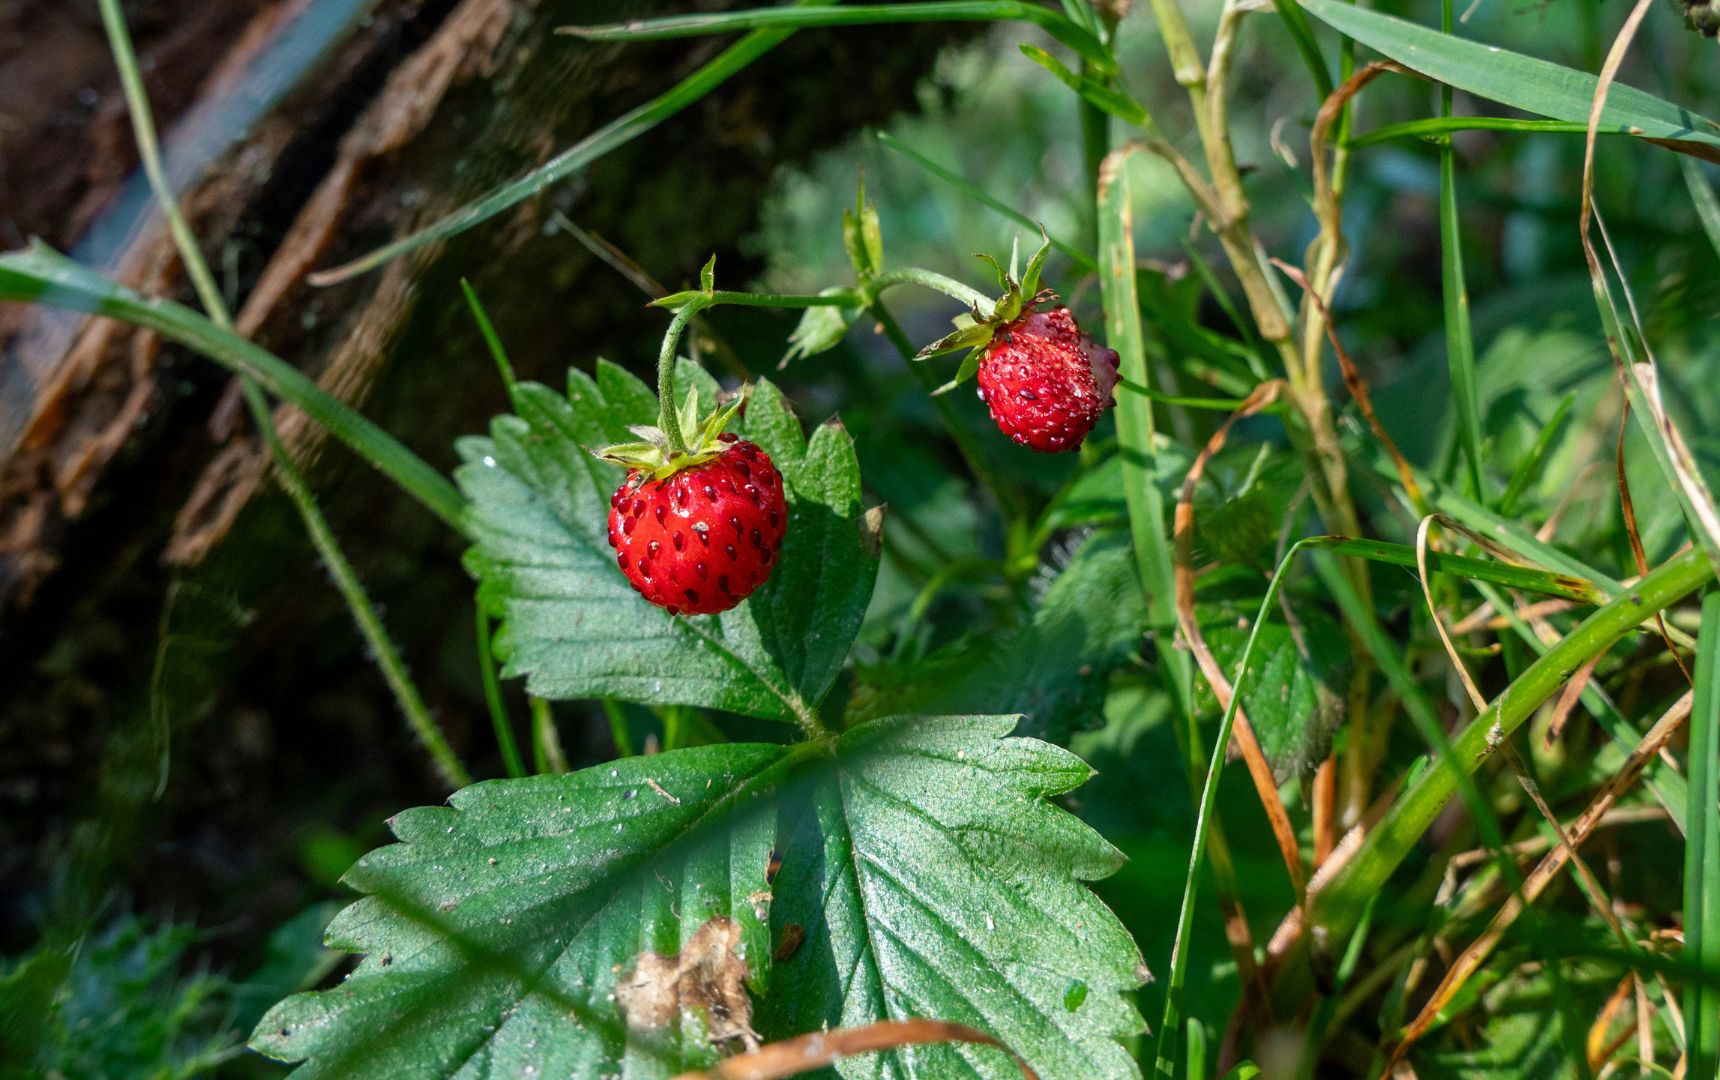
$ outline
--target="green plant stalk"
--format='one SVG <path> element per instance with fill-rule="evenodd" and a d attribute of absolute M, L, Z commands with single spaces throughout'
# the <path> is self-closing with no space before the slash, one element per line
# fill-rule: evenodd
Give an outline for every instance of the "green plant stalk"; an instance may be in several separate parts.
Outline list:
<path fill-rule="evenodd" d="M 430 754 L 445 782 L 455 789 L 470 785 L 471 777 L 437 727 L 356 574 L 316 504 L 315 497 L 278 436 L 268 402 L 256 379 L 241 373 L 241 386 L 246 403 L 275 467 L 280 483 L 297 509 L 309 537 L 328 570 L 412 729 Z M 235 338 L 228 310 L 194 235 L 177 204 L 162 165 L 153 119 L 130 36 L 118 0 L 100 0 L 100 10 L 127 101 L 141 161 L 187 272 L 216 329 Z"/>
<path fill-rule="evenodd" d="M 1703 604 L 1695 683 L 1695 700 L 1689 722 L 1689 782 L 1692 794 L 1690 830 L 1686 834 L 1684 897 L 1684 957 L 1710 973 L 1720 973 L 1720 810 L 1716 810 L 1720 799 L 1720 593 L 1710 593 Z M 1685 986 L 1683 1000 L 1690 1076 L 1713 1076 L 1720 1068 L 1720 991 L 1712 983 L 1692 981 Z"/>
<path fill-rule="evenodd" d="M 666 332 L 659 351 L 658 366 L 659 427 L 666 437 L 671 451 L 686 454 L 688 449 L 679 421 L 676 385 L 677 348 L 681 336 L 689 322 L 708 304 L 707 295 L 701 293 L 688 300 L 676 311 Z"/>
<path fill-rule="evenodd" d="M 532 720 L 532 744 L 534 772 L 539 775 L 568 773 L 569 768 L 556 727 L 551 703 L 545 698 L 531 696 L 529 700 Z"/>
<path fill-rule="evenodd" d="M 612 739 L 619 757 L 629 757 L 637 755 L 632 742 L 625 713 L 621 703 L 611 698 L 603 698 L 602 704 L 610 729 Z"/>
<path fill-rule="evenodd" d="M 502 694 L 492 649 L 491 623 L 481 601 L 475 603 L 476 619 L 476 634 L 480 672 L 484 696 L 506 772 L 510 778 L 520 778 L 526 774 Z"/>
<path fill-rule="evenodd" d="M 1465 772 L 1472 772 L 1586 662 L 1599 655 L 1636 627 L 1704 583 L 1713 573 L 1702 550 L 1693 548 L 1680 553 L 1643 578 L 1632 591 L 1605 604 L 1544 654 L 1451 741 Z M 1338 945 L 1348 936 L 1368 898 L 1381 890 L 1392 873 L 1440 813 L 1460 783 L 1450 767 L 1437 765 L 1424 770 L 1363 840 L 1357 852 L 1324 888 L 1310 897 L 1309 924 Z"/>

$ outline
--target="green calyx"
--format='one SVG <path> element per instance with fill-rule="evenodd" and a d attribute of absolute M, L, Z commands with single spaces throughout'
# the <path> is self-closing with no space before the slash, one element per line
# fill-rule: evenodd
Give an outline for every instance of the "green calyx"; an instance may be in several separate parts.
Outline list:
<path fill-rule="evenodd" d="M 749 387 L 744 387 L 725 404 L 721 405 L 701 421 L 699 417 L 697 388 L 690 393 L 676 413 L 680 431 L 685 435 L 686 449 L 674 448 L 667 433 L 657 426 L 634 426 L 629 428 L 641 441 L 616 444 L 589 451 L 596 457 L 638 472 L 642 480 L 657 481 L 665 479 L 680 471 L 706 463 L 718 457 L 727 446 L 719 437 L 746 399 Z"/>
<path fill-rule="evenodd" d="M 999 329 L 1019 318 L 1032 305 L 1054 299 L 1054 294 L 1040 289 L 1041 270 L 1051 245 L 1042 226 L 1043 243 L 1030 259 L 1025 272 L 1018 278 L 1015 274 L 1019 249 L 1012 251 L 1008 272 L 994 257 L 984 254 L 975 255 L 993 267 L 1002 293 L 987 312 L 976 302 L 953 320 L 956 330 L 920 350 L 914 360 L 923 360 L 943 353 L 968 349 L 955 377 L 934 392 L 944 393 L 973 377 L 977 372 L 981 356 Z"/>

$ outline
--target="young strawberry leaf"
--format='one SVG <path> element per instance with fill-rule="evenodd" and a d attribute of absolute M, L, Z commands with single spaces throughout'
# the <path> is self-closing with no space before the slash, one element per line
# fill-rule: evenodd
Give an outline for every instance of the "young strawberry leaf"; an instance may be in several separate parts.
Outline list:
<path fill-rule="evenodd" d="M 1025 715 L 1023 733 L 1064 743 L 1073 731 L 1100 723 L 1106 676 L 1134 654 L 1146 629 L 1147 617 L 1127 536 L 1113 529 L 1088 539 L 1051 583 L 1023 626 L 964 640 L 917 663 L 893 665 L 866 672 L 852 708 L 865 715 L 910 712 L 1018 712 Z"/>
<path fill-rule="evenodd" d="M 517 387 L 514 415 L 497 418 L 488 437 L 461 440 L 458 480 L 470 501 L 468 567 L 479 580 L 481 602 L 503 623 L 496 643 L 508 676 L 526 675 L 531 693 L 550 698 L 610 697 L 647 704 L 687 704 L 807 724 L 840 670 L 869 598 L 877 566 L 875 527 L 862 514 L 858 470 L 850 437 L 838 424 L 826 423 L 807 441 L 778 391 L 767 382 L 759 383 L 736 431 L 764 448 L 782 474 L 789 499 L 789 526 L 776 569 L 747 602 L 719 616 L 670 616 L 636 594 L 619 571 L 606 536 L 610 498 L 625 477 L 622 469 L 592 457 L 586 450 L 628 438 L 628 427 L 656 419 L 656 399 L 641 382 L 614 365 L 600 361 L 595 378 L 571 372 L 567 397 L 533 383 Z M 717 388 L 699 368 L 684 364 L 681 384 L 712 402 Z"/>
<path fill-rule="evenodd" d="M 1274 618 L 1261 628 L 1251 664 L 1254 671 L 1244 691 L 1242 705 L 1279 782 L 1283 782 L 1324 757 L 1341 716 L 1342 676 L 1349 660 L 1349 644 L 1338 624 L 1312 605 L 1296 605 L 1297 624 L 1293 629 Z M 1196 617 L 1208 645 L 1223 671 L 1235 671 L 1248 637 L 1248 624 L 1259 607 L 1257 596 L 1235 603 L 1220 601 L 1198 604 Z M 1197 686 L 1196 701 L 1211 714 L 1221 710 L 1204 679 Z"/>
<path fill-rule="evenodd" d="M 826 306 L 815 306 L 806 308 L 796 328 L 789 336 L 789 347 L 778 367 L 787 366 L 796 360 L 818 355 L 836 347 L 844 338 L 859 312 L 857 308 Z M 847 291 L 839 289 L 826 289 L 821 295 Z"/>
<path fill-rule="evenodd" d="M 296 1076 L 399 1075 L 667 1076 L 712 1064 L 720 1052 L 765 1039 L 889 1019 L 932 1017 L 967 1024 L 1003 1041 L 1048 1080 L 1139 1075 L 1119 1040 L 1142 1027 L 1128 994 L 1144 977 L 1138 950 L 1120 923 L 1082 883 L 1113 872 L 1122 856 L 1077 819 L 1044 800 L 1085 782 L 1091 771 L 1074 755 L 1034 740 L 1006 737 L 1016 717 L 894 717 L 855 728 L 831 744 L 709 746 L 623 760 L 571 774 L 482 783 L 454 795 L 449 806 L 408 810 L 391 821 L 400 842 L 365 856 L 345 879 L 365 895 L 330 926 L 330 943 L 368 954 L 338 988 L 290 997 L 262 1018 L 252 1047 L 280 1060 L 304 1062 Z M 953 1077 L 1018 1075 L 1005 1055 L 952 1046 L 908 1048 L 838 1064 L 843 1076 Z"/>

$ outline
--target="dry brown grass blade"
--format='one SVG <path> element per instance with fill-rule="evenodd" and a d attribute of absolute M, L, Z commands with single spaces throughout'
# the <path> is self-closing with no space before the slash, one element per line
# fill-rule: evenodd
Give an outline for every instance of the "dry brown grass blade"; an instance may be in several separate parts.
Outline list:
<path fill-rule="evenodd" d="M 1641 538 L 1625 466 L 1625 437 L 1632 407 L 1627 397 L 1622 410 L 1615 450 L 1616 479 L 1625 530 L 1639 577 L 1649 573 L 1648 559 Z M 1673 644 L 1663 613 L 1655 613 L 1655 623 L 1660 636 L 1688 684 L 1693 684 L 1693 677 Z"/>
<path fill-rule="evenodd" d="M 1608 334 L 1607 343 L 1621 384 L 1628 396 L 1634 388 L 1642 406 L 1649 411 L 1654 435 L 1660 442 L 1698 542 L 1708 551 L 1711 562 L 1720 562 L 1720 512 L 1679 429 L 1662 405 L 1656 365 L 1644 337 L 1644 360 L 1628 364 L 1616 336 Z M 1598 304 L 1610 307 L 1610 289 L 1590 231 L 1599 220 L 1593 201 L 1595 153 L 1599 120 L 1616 74 L 1654 0 L 1637 0 L 1611 47 L 1600 71 L 1588 121 L 1580 196 L 1580 237 Z M 1620 273 L 1627 300 L 1631 300 L 1629 286 Z M 1609 240 L 1607 246 L 1616 268 L 1618 262 Z M 1636 318 L 1632 301 L 1632 318 Z"/>
<path fill-rule="evenodd" d="M 1309 278 L 1316 286 L 1308 290 L 1309 299 L 1316 300 L 1334 291 L 1342 275 L 1346 252 L 1342 228 L 1341 200 L 1336 189 L 1327 152 L 1332 133 L 1345 108 L 1358 92 L 1380 75 L 1390 72 L 1420 77 L 1417 73 L 1392 61 L 1377 61 L 1365 65 L 1332 92 L 1322 104 L 1310 133 L 1310 151 L 1315 195 L 1313 205 L 1320 230 L 1303 255 Z M 1319 332 L 1308 303 L 1304 303 L 1302 314 L 1302 363 L 1310 371 L 1317 370 Z"/>
<path fill-rule="evenodd" d="M 1550 748 L 1562 734 L 1571 714 L 1589 683 L 1601 656 L 1597 655 L 1581 667 L 1564 686 L 1556 703 L 1544 739 L 1544 746 Z"/>
<path fill-rule="evenodd" d="M 1339 340 L 1328 309 L 1316 290 L 1311 288 L 1306 277 L 1295 267 L 1279 259 L 1273 259 L 1272 263 L 1303 291 L 1318 315 L 1337 359 L 1348 391 L 1363 414 L 1373 433 L 1391 458 L 1398 473 L 1400 482 L 1411 502 L 1419 512 L 1426 513 L 1426 500 L 1407 460 L 1375 414 L 1367 385 Z"/>
<path fill-rule="evenodd" d="M 1193 565 L 1193 494 L 1210 460 L 1222 449 L 1235 422 L 1257 414 L 1275 402 L 1289 387 L 1279 380 L 1260 383 L 1214 433 L 1192 463 L 1179 492 L 1174 519 L 1176 613 L 1180 629 L 1221 708 L 1229 708 L 1234 688 L 1204 640 L 1195 615 L 1195 573 Z M 1270 823 L 1291 880 L 1298 906 L 1305 901 L 1306 881 L 1295 831 L 1279 794 L 1276 781 L 1243 708 L 1237 706 L 1232 741 L 1242 755 Z"/>
<path fill-rule="evenodd" d="M 827 1067 L 845 1057 L 907 1046 L 951 1042 L 990 1046 L 1011 1055 L 1024 1080 L 1038 1080 L 1037 1074 L 1020 1056 L 996 1038 L 965 1025 L 938 1020 L 913 1019 L 900 1021 L 885 1021 L 859 1027 L 809 1033 L 773 1043 L 727 1059 L 711 1070 L 683 1073 L 674 1080 L 778 1080 Z"/>
<path fill-rule="evenodd" d="M 1328 756 L 1318 767 L 1314 775 L 1312 803 L 1314 845 L 1313 864 L 1317 870 L 1328 860 L 1335 846 L 1337 779 L 1337 764 L 1335 756 Z"/>
<path fill-rule="evenodd" d="M 1633 1033 L 1629 1027 L 1616 1036 L 1608 1036 L 1625 1003 L 1637 981 L 1634 974 L 1628 974 L 1620 982 L 1603 1006 L 1589 1030 L 1585 1042 L 1585 1049 L 1589 1069 L 1593 1071 L 1600 1068 Z"/>
<path fill-rule="evenodd" d="M 1384 1075 L 1390 1076 L 1391 1070 L 1426 1031 L 1452 997 L 1489 956 L 1513 921 L 1521 914 L 1527 903 L 1532 903 L 1563 868 L 1571 850 L 1583 843 L 1623 792 L 1633 785 L 1690 714 L 1694 695 L 1688 691 L 1667 710 L 1632 751 L 1630 757 L 1566 832 L 1567 841 L 1551 849 L 1526 879 L 1521 893 L 1509 896 L 1480 936 L 1457 958 L 1394 1050 Z"/>

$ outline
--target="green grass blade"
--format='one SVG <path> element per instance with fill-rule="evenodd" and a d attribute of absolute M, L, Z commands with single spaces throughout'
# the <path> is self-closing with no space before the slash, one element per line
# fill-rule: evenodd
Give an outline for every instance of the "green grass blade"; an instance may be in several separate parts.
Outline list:
<path fill-rule="evenodd" d="M 1024 43 L 1017 46 L 1022 53 L 1080 96 L 1084 101 L 1110 116 L 1137 127 L 1153 128 L 1153 121 L 1145 107 L 1128 95 L 1105 85 L 1090 77 L 1072 71 L 1045 50 L 1036 46 Z"/>
<path fill-rule="evenodd" d="M 1581 702 L 1600 727 L 1614 742 L 1621 753 L 1628 753 L 1642 742 L 1645 732 L 1622 714 L 1594 680 L 1590 681 L 1581 694 Z M 1687 829 L 1688 788 L 1684 776 L 1662 760 L 1657 759 L 1648 765 L 1643 774 L 1642 783 L 1662 805 L 1673 825 L 1682 833 Z M 1477 582 L 1476 589 L 1505 617 L 1520 640 L 1537 655 L 1544 655 L 1552 646 L 1545 642 L 1519 617 L 1510 601 L 1486 582 Z"/>
<path fill-rule="evenodd" d="M 1303 8 L 1328 26 L 1430 78 L 1487 99 L 1551 119 L 1586 124 L 1599 80 L 1594 75 L 1525 55 L 1463 39 L 1338 0 L 1299 0 Z M 1600 119 L 1600 130 L 1634 135 L 1671 144 L 1674 148 L 1711 159 L 1720 156 L 1720 124 L 1640 90 L 1613 83 Z"/>
<path fill-rule="evenodd" d="M 1575 403 L 1577 391 L 1570 391 L 1564 397 L 1551 416 L 1541 428 L 1530 451 L 1515 468 L 1498 503 L 1498 513 L 1508 517 L 1514 514 L 1518 502 L 1530 482 L 1540 474 L 1541 466 L 1555 439 L 1563 429 L 1563 425 Z"/>
<path fill-rule="evenodd" d="M 1464 273 L 1460 218 L 1457 203 L 1455 150 L 1449 138 L 1441 140 L 1439 149 L 1440 179 L 1439 211 L 1442 264 L 1442 298 L 1448 367 L 1458 422 L 1458 440 L 1467 466 L 1468 494 L 1479 501 L 1486 502 L 1481 441 L 1481 424 L 1469 304 Z M 1441 87 L 1441 116 L 1450 117 L 1452 94 L 1450 85 Z M 1451 27 L 1451 0 L 1442 0 L 1442 24 L 1448 33 Z"/>
<path fill-rule="evenodd" d="M 1039 224 L 1026 215 L 991 195 L 960 174 L 937 163 L 892 135 L 878 131 L 877 138 L 882 145 L 904 156 L 930 174 L 955 188 L 965 196 L 1028 229 L 1038 231 Z M 1065 255 L 1084 272 L 1097 273 L 1098 265 L 1093 256 L 1053 236 L 1050 241 L 1054 249 Z"/>
<path fill-rule="evenodd" d="M 1320 102 L 1324 102 L 1332 94 L 1334 87 L 1330 72 L 1313 34 L 1312 28 L 1306 15 L 1294 0 L 1273 0 L 1274 6 L 1313 79 Z"/>
<path fill-rule="evenodd" d="M 1165 643 L 1173 640 L 1176 628 L 1173 548 L 1164 496 L 1156 481 L 1158 473 L 1155 421 L 1150 398 L 1144 393 L 1119 395 L 1116 405 L 1124 489 L 1136 559 L 1152 625 Z M 1100 244 L 1105 264 L 1101 284 L 1108 344 L 1119 353 L 1121 377 L 1133 386 L 1151 390 L 1144 332 L 1136 288 L 1132 214 L 1126 165 L 1127 150 L 1118 150 L 1108 158 L 1099 191 Z"/>
<path fill-rule="evenodd" d="M 1684 179 L 1704 231 L 1718 255 L 1720 253 L 1720 203 L 1698 164 L 1686 156 L 1679 159 Z"/>
<path fill-rule="evenodd" d="M 485 309 L 468 281 L 463 277 L 459 284 L 476 323 L 502 379 L 510 401 L 514 400 L 514 393 L 516 382 L 512 366 L 502 343 Z"/>
<path fill-rule="evenodd" d="M 1680 553 L 1643 578 L 1632 591 L 1600 608 L 1538 659 L 1450 742 L 1465 772 L 1471 772 L 1492 755 L 1490 748 L 1509 736 L 1558 690 L 1570 674 L 1655 614 L 1702 585 L 1712 574 L 1702 550 L 1693 548 Z M 1377 893 L 1441 812 L 1460 783 L 1453 769 L 1440 762 L 1422 771 L 1364 839 L 1356 854 L 1310 902 L 1310 925 L 1329 933 L 1334 944 L 1343 942 L 1369 897 Z"/>
<path fill-rule="evenodd" d="M 1720 593 L 1711 593 L 1703 603 L 1695 684 L 1695 701 L 1690 718 L 1688 774 L 1693 798 L 1686 840 L 1684 899 L 1684 957 L 1710 973 L 1720 973 L 1720 689 Z M 1690 1076 L 1714 1076 L 1720 1069 L 1720 988 L 1710 981 L 1693 981 L 1685 987 L 1683 1000 Z"/>
<path fill-rule="evenodd" d="M 436 764 L 446 783 L 454 790 L 471 784 L 471 777 L 438 728 L 374 607 L 316 502 L 312 491 L 277 434 L 270 405 L 254 376 L 242 373 L 240 379 L 244 400 L 273 463 L 279 484 L 292 502 L 311 541 L 348 608 L 379 669 L 411 727 Z M 184 267 L 216 331 L 235 337 L 228 308 L 190 227 L 179 208 L 161 160 L 153 118 L 141 72 L 119 0 L 100 0 L 100 11 L 130 113 L 132 127 L 149 185 L 159 204 Z"/>
<path fill-rule="evenodd" d="M 1501 562 L 1431 551 L 1426 552 L 1427 567 L 1431 573 L 1445 572 L 1470 580 L 1489 582 L 1512 588 L 1594 604 L 1604 603 L 1607 597 L 1593 582 L 1584 578 Z M 1414 569 L 1417 565 L 1416 549 L 1407 545 L 1374 540 L 1345 538 L 1333 540 L 1327 547 L 1336 554 L 1355 556 L 1382 563 Z"/>
<path fill-rule="evenodd" d="M 499 187 L 428 226 L 343 265 L 310 276 L 311 284 L 328 285 L 354 277 L 425 245 L 449 239 L 539 194 L 548 186 L 576 174 L 600 158 L 650 130 L 701 99 L 788 38 L 793 27 L 754 30 L 671 89 L 606 124 L 530 172 Z"/>
<path fill-rule="evenodd" d="M 451 482 L 374 423 L 341 402 L 289 364 L 186 307 L 172 302 L 144 297 L 40 244 L 0 256 L 0 300 L 25 301 L 106 316 L 154 330 L 239 374 L 253 378 L 266 391 L 301 408 L 338 439 L 375 466 L 454 529 L 463 531 L 464 500 Z"/>
<path fill-rule="evenodd" d="M 746 30 L 792 30 L 805 28 L 933 22 L 975 22 L 1016 21 L 1034 24 L 1102 71 L 1113 72 L 1117 66 L 1109 50 L 1088 30 L 1051 8 L 1012 0 L 933 0 L 921 3 L 862 5 L 839 7 L 826 5 L 770 7 L 738 11 L 671 16 L 610 25 L 562 28 L 559 32 L 594 41 L 641 41 L 683 38 Z"/>
<path fill-rule="evenodd" d="M 1348 139 L 1345 145 L 1352 150 L 1406 138 L 1436 139 L 1458 132 L 1480 130 L 1531 133 L 1559 133 L 1584 134 L 1588 125 L 1582 122 L 1475 116 L 1453 117 L 1435 117 L 1387 125 Z M 1607 130 L 1602 134 L 1618 134 L 1622 132 Z"/>

